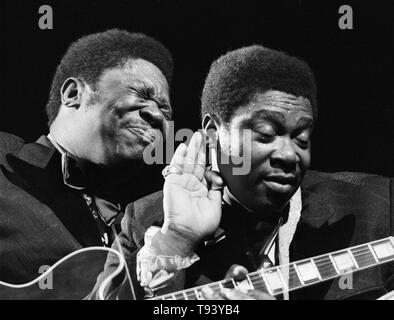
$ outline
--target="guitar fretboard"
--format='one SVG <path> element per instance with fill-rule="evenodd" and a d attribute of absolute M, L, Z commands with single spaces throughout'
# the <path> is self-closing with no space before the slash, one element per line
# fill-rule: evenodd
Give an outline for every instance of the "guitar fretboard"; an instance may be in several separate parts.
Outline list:
<path fill-rule="evenodd" d="M 172 293 L 153 298 L 153 300 L 200 300 L 202 288 L 208 287 L 215 292 L 219 292 L 224 288 L 235 289 L 254 289 L 267 292 L 274 296 L 287 292 L 315 284 L 357 271 L 365 269 L 394 260 L 394 244 L 393 237 L 388 237 L 383 239 L 322 255 L 288 264 L 261 270 L 248 274 L 245 281 L 238 283 L 232 279 L 228 279 L 193 288 Z"/>

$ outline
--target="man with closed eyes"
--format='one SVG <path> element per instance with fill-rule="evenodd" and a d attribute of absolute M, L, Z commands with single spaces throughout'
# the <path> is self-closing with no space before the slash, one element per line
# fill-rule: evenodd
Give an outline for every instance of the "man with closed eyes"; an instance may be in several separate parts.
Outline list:
<path fill-rule="evenodd" d="M 122 221 L 123 229 L 119 240 L 127 253 L 137 248 L 127 261 L 135 266 L 140 297 L 155 297 L 168 293 L 167 299 L 199 298 L 204 299 L 272 299 L 273 289 L 255 287 L 245 273 L 274 265 L 282 265 L 393 235 L 393 210 L 392 179 L 374 175 L 344 172 L 336 173 L 325 173 L 309 170 L 311 159 L 311 138 L 317 119 L 317 91 L 314 77 L 310 68 L 304 61 L 282 52 L 256 45 L 232 51 L 222 56 L 213 63 L 204 85 L 202 96 L 202 132 L 195 133 L 189 144 L 181 144 L 176 151 L 170 165 L 163 172 L 165 179 L 163 190 L 130 204 Z M 277 298 L 290 299 L 315 299 L 376 298 L 394 289 L 393 263 L 356 273 L 353 277 L 351 288 L 342 286 L 340 278 L 289 293 L 285 291 Z M 221 280 L 229 277 L 244 281 L 231 289 L 216 286 L 193 292 L 193 287 Z M 212 170 L 207 166 L 206 145 L 212 158 Z M 247 171 L 238 171 L 242 159 L 248 161 Z M 106 273 L 111 269 L 107 263 Z M 282 281 L 288 277 L 284 272 Z"/>
<path fill-rule="evenodd" d="M 90 246 L 111 246 L 114 236 L 112 226 L 118 229 L 124 206 L 137 197 L 131 187 L 137 180 L 143 164 L 143 150 L 153 143 L 158 133 L 165 136 L 172 113 L 169 90 L 173 71 L 172 55 L 160 42 L 143 34 L 113 29 L 103 32 L 84 36 L 70 46 L 57 68 L 52 85 L 47 106 L 49 133 L 32 143 L 26 143 L 11 134 L 1 133 L 0 210 L 0 280 L 12 283 L 25 283 L 38 277 L 42 266 L 51 265 L 73 251 Z"/>

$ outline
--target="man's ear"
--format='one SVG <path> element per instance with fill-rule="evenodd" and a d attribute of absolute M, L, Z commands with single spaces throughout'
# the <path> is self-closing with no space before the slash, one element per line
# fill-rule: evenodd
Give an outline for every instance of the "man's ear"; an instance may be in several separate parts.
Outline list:
<path fill-rule="evenodd" d="M 63 84 L 61 88 L 61 101 L 63 106 L 70 107 L 79 108 L 81 101 L 82 94 L 83 84 L 79 79 L 73 78 L 68 78 Z"/>
<path fill-rule="evenodd" d="M 217 121 L 209 114 L 206 114 L 203 119 L 202 122 L 202 127 L 204 134 L 208 137 L 208 141 L 210 145 L 215 145 L 218 139 L 218 130 L 219 126 Z"/>
<path fill-rule="evenodd" d="M 207 163 L 212 165 L 212 170 L 219 171 L 218 162 L 218 153 L 220 149 L 219 135 L 218 132 L 219 128 L 219 124 L 217 120 L 209 114 L 206 114 L 202 121 L 202 127 L 204 135 L 207 137 L 208 145 L 208 151 L 207 155 L 208 155 Z"/>

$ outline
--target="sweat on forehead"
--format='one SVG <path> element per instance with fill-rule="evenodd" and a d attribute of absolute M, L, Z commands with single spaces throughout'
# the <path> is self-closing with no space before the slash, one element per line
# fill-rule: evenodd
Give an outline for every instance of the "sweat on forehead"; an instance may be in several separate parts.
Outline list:
<path fill-rule="evenodd" d="M 298 97 L 303 97 L 310 102 L 315 120 L 317 115 L 317 103 L 316 99 L 317 91 L 314 76 L 309 66 L 302 60 L 282 52 L 266 48 L 258 45 L 254 45 L 232 51 L 221 57 L 212 64 L 204 85 L 202 96 L 202 108 L 201 113 L 203 118 L 207 114 L 215 116 L 221 120 L 228 122 L 236 109 L 249 103 L 256 93 L 264 93 L 270 90 L 283 92 Z"/>

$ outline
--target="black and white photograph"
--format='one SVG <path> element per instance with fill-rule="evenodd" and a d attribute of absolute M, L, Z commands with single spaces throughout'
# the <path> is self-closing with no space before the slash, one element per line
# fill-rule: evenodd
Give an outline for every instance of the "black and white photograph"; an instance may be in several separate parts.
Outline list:
<path fill-rule="evenodd" d="M 5 0 L 0 3 L 1 68 L 0 137 L 0 300 L 152 300 L 145 317 L 154 319 L 226 316 L 236 319 L 247 315 L 245 300 L 394 300 L 394 41 L 394 10 L 388 1 L 360 1 L 262 0 L 258 1 L 104 0 Z M 163 300 L 206 300 L 195 303 L 168 303 Z M 252 309 L 263 306 L 252 301 Z"/>

